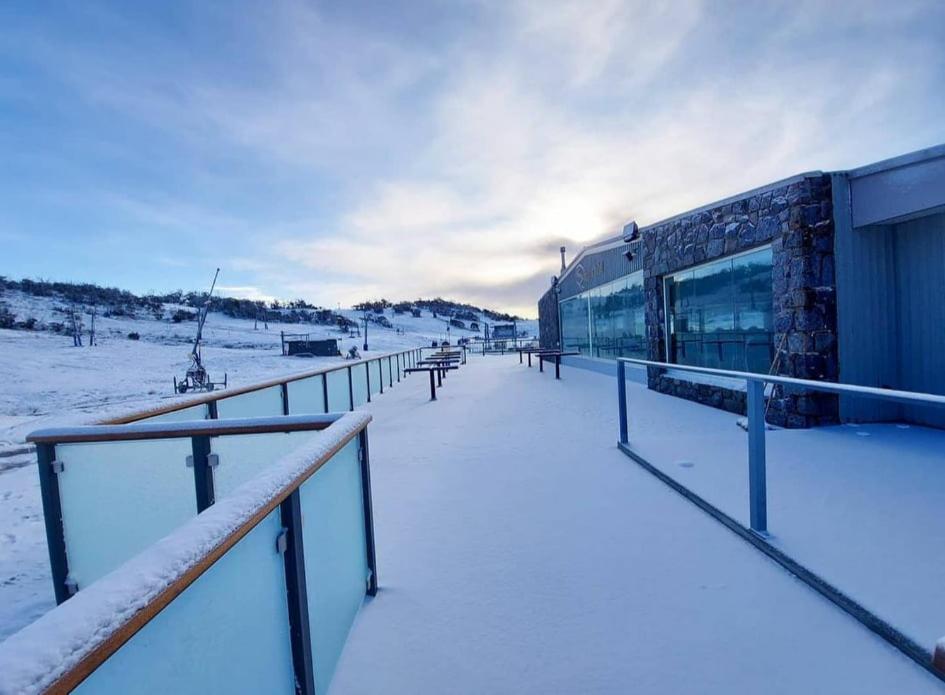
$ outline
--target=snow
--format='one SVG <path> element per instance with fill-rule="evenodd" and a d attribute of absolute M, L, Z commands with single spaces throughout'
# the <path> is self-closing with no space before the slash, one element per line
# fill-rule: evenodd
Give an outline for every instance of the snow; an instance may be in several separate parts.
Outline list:
<path fill-rule="evenodd" d="M 380 591 L 360 612 L 335 675 L 331 694 L 436 692 L 835 693 L 940 692 L 941 684 L 900 653 L 643 470 L 616 449 L 616 410 L 614 380 L 589 371 L 564 368 L 561 381 L 518 364 L 517 356 L 477 358 L 457 373 L 451 373 L 436 402 L 427 401 L 422 392 L 404 388 L 370 406 L 373 491 Z M 697 417 L 683 415 L 668 436 L 683 439 Z M 631 393 L 637 418 L 650 407 L 641 389 Z M 937 597 L 906 594 L 901 599 L 928 607 Z M 664 415 L 684 403 L 670 398 L 661 410 Z M 745 437 L 727 415 L 724 426 Z"/>
<path fill-rule="evenodd" d="M 311 440 L 212 507 L 97 582 L 93 583 L 55 610 L 48 613 L 0 644 L 0 693 L 22 694 L 42 692 L 205 556 L 234 530 L 244 523 L 317 460 L 328 455 L 335 446 L 348 439 L 370 421 L 370 416 L 362 411 L 345 415 L 323 431 L 322 436 Z"/>
<path fill-rule="evenodd" d="M 449 375 L 433 403 L 422 380 L 414 380 L 364 407 L 375 418 L 371 428 L 372 474 L 380 592 L 362 608 L 336 673 L 331 693 L 416 692 L 828 692 L 832 693 L 937 692 L 941 687 L 929 674 L 633 463 L 616 449 L 616 397 L 613 377 L 563 366 L 561 382 L 524 366 L 513 356 L 471 357 L 469 365 Z M 945 470 L 936 460 L 945 444 L 943 431 L 873 425 L 768 432 L 769 527 L 775 544 L 929 649 L 945 630 L 945 609 L 937 599 L 945 572 L 941 518 Z M 631 444 L 650 461 L 743 522 L 747 521 L 746 438 L 734 415 L 655 393 L 629 381 Z M 0 639 L 43 611 L 42 591 L 52 601 L 35 472 L 32 467 L 0 473 L 0 522 L 17 536 L 14 544 L 0 538 L 0 578 L 16 577 L 13 586 L 0 586 Z M 269 373 L 264 349 L 217 349 L 216 364 L 246 365 L 240 385 L 270 377 L 289 360 L 274 355 Z M 130 401 L 147 404 L 147 393 L 126 400 L 111 386 L 108 402 L 126 412 Z M 30 421 L 64 426 L 69 418 L 53 408 Z M 34 361 L 51 361 L 49 350 Z M 70 347 L 54 359 L 69 359 Z"/>
<path fill-rule="evenodd" d="M 868 424 L 797 430 L 778 429 L 766 431 L 767 487 L 769 541 L 929 650 L 945 630 L 945 603 L 936 599 L 945 581 L 945 557 L 929 549 L 945 547 L 945 527 L 940 523 L 945 501 L 944 431 L 896 424 Z M 748 526 L 747 433 L 736 425 L 738 416 L 651 391 L 628 381 L 628 415 L 631 447 L 649 462 L 743 524 Z"/>
<path fill-rule="evenodd" d="M 26 435 L 37 429 L 85 425 L 172 403 L 187 403 L 195 397 L 171 395 L 172 377 L 181 375 L 189 364 L 190 343 L 196 326 L 192 321 L 176 324 L 149 319 L 107 318 L 100 315 L 96 318 L 98 346 L 74 348 L 70 337 L 47 332 L 0 330 L 0 451 L 0 641 L 54 606 L 34 452 L 24 447 Z M 342 358 L 288 358 L 281 356 L 280 330 L 290 333 L 309 332 L 313 338 L 336 337 L 343 352 L 353 344 L 361 350 L 364 337 L 352 339 L 332 327 L 273 323 L 254 331 L 253 322 L 211 312 L 205 328 L 203 356 L 211 376 L 219 379 L 226 371 L 231 389 L 297 373 L 344 363 Z M 368 336 L 370 351 L 362 355 L 367 358 L 426 344 L 445 337 L 445 323 L 426 312 L 419 318 L 386 312 L 395 329 L 386 329 L 371 323 Z M 30 316 L 47 323 L 64 318 L 52 310 L 61 301 L 9 291 L 2 298 L 21 319 Z M 537 321 L 519 323 L 521 330 L 536 330 Z M 473 333 L 451 330 L 452 339 Z M 134 330 L 141 339 L 133 342 L 125 336 Z M 356 319 L 360 313 L 342 309 L 342 313 Z"/>

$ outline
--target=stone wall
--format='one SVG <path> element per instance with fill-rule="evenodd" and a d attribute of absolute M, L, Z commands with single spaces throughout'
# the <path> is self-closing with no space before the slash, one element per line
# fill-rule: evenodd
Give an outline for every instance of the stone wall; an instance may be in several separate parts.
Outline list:
<path fill-rule="evenodd" d="M 538 303 L 539 317 L 539 343 L 542 348 L 555 349 L 560 347 L 560 340 L 558 318 L 558 298 L 555 287 L 551 287 L 540 299 Z"/>
<path fill-rule="evenodd" d="M 665 361 L 666 351 L 665 319 L 662 277 L 695 265 L 771 243 L 773 255 L 774 322 L 777 374 L 801 378 L 834 381 L 838 379 L 836 301 L 833 247 L 834 234 L 830 176 L 818 174 L 800 177 L 726 201 L 719 206 L 679 217 L 643 230 L 646 317 L 649 359 Z M 836 422 L 839 408 L 835 396 L 778 387 L 769 401 L 768 422 L 789 427 L 805 427 Z M 657 390 L 740 413 L 745 413 L 745 392 L 669 378 L 650 368 L 649 386 Z"/>

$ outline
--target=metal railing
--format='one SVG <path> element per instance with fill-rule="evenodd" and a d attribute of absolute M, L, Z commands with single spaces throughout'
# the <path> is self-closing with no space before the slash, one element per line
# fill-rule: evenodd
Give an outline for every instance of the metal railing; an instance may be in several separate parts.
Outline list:
<path fill-rule="evenodd" d="M 64 429 L 35 434 L 39 447 L 65 442 L 98 442 L 104 437 L 140 442 L 140 437 L 207 436 L 227 429 L 241 432 L 300 426 L 325 430 L 323 435 L 260 471 L 229 497 L 206 509 L 102 578 L 0 644 L 0 693 L 69 692 L 81 684 L 89 692 L 261 691 L 311 694 L 327 690 L 342 647 L 365 594 L 375 595 L 377 584 L 367 436 L 370 415 L 356 413 L 287 422 L 192 423 Z"/>
<path fill-rule="evenodd" d="M 766 449 L 765 442 L 765 384 L 778 385 L 812 391 L 877 399 L 901 403 L 945 408 L 945 396 L 939 395 L 788 377 L 702 367 L 632 358 L 619 358 L 617 362 L 617 378 L 619 417 L 618 421 L 619 443 L 622 447 L 629 447 L 630 439 L 628 424 L 626 385 L 626 365 L 631 364 L 645 367 L 695 373 L 745 382 L 747 397 L 747 417 L 750 529 L 756 533 L 765 534 L 767 529 Z"/>
<path fill-rule="evenodd" d="M 241 398 L 248 399 L 267 389 L 279 390 L 279 397 L 274 397 L 268 412 L 251 413 L 255 416 L 285 415 L 293 413 L 291 396 L 293 387 L 304 381 L 321 379 L 322 403 L 319 412 L 338 412 L 344 410 L 353 410 L 359 405 L 356 387 L 360 378 L 359 370 L 364 369 L 367 378 L 366 399 L 369 403 L 375 390 L 381 393 L 405 377 L 405 369 L 414 366 L 421 357 L 421 348 L 420 347 L 301 372 L 284 377 L 256 383 L 243 387 L 205 394 L 198 397 L 180 400 L 166 406 L 138 411 L 120 417 L 107 419 L 99 424 L 124 424 L 154 418 L 167 418 L 188 409 L 205 409 L 202 416 L 208 419 L 223 419 L 220 414 L 221 404 L 225 410 L 228 406 L 236 405 Z M 333 398 L 329 388 L 331 377 L 340 377 L 348 398 Z"/>
<path fill-rule="evenodd" d="M 160 422 L 45 429 L 30 434 L 28 440 L 36 445 L 47 543 L 56 601 L 60 604 L 184 522 L 214 505 L 218 499 L 301 444 L 304 438 L 287 436 L 273 442 L 272 435 L 325 431 L 345 414 L 329 414 L 180 422 Z"/>

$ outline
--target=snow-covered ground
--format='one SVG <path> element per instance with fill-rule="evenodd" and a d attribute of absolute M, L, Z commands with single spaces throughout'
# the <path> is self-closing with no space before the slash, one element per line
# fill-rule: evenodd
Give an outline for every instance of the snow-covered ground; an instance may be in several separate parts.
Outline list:
<path fill-rule="evenodd" d="M 361 609 L 336 672 L 332 693 L 421 692 L 860 693 L 941 692 L 941 684 L 875 635 L 641 469 L 616 449 L 616 410 L 613 377 L 564 367 L 562 381 L 523 366 L 514 355 L 477 357 L 447 380 L 436 401 L 430 403 L 424 379 L 412 379 L 369 404 L 373 490 L 380 592 Z M 819 516 L 818 489 L 825 489 L 837 507 L 852 516 L 869 510 L 868 497 L 878 491 L 901 496 L 916 480 L 900 472 L 918 463 L 902 454 L 885 470 L 867 465 L 868 477 L 884 485 L 853 486 L 848 493 L 839 484 L 851 470 L 838 451 L 871 462 L 886 456 L 882 436 L 858 436 L 854 427 L 770 433 L 771 526 L 778 543 L 790 517 L 775 500 L 779 489 L 792 489 L 807 496 L 791 503 L 822 536 L 789 538 L 791 554 L 832 547 L 834 563 L 856 565 L 847 551 L 874 544 L 875 572 L 908 578 L 910 567 L 885 567 L 885 561 L 911 565 L 915 573 L 934 572 L 939 536 L 905 540 L 852 517 L 835 530 Z M 707 469 L 723 472 L 745 437 L 730 415 L 629 385 L 633 439 L 651 460 L 695 474 Z M 0 587 L 0 620 L 20 620 L 51 605 L 38 495 L 32 466 L 0 475 L 0 486 L 34 491 L 17 499 L 17 515 L 36 519 L 35 533 L 2 570 L 31 565 L 37 572 L 17 585 Z M 928 625 L 938 624 L 936 596 L 905 587 L 889 592 L 894 604 L 871 606 L 896 625 L 902 609 L 929 612 Z M 885 443 L 899 453 L 941 447 L 935 431 L 893 428 L 900 439 Z M 819 467 L 778 464 L 781 441 L 788 451 L 830 456 L 831 475 L 819 476 Z M 902 514 L 926 514 L 922 489 L 903 496 Z M 720 489 L 742 489 L 733 478 L 702 473 Z M 857 597 L 856 571 L 851 570 L 838 586 Z M 862 502 L 838 504 L 841 492 L 864 498 Z M 924 483 L 942 489 L 934 475 Z"/>
<path fill-rule="evenodd" d="M 450 378 L 435 404 L 410 386 L 371 404 L 372 474 L 380 592 L 361 609 L 333 681 L 332 694 L 443 692 L 456 693 L 941 693 L 940 682 L 617 451 L 614 378 L 565 367 L 560 382 L 507 356 L 478 358 Z M 686 440 L 687 430 L 709 410 L 632 388 L 636 426 L 657 400 L 665 404 L 659 414 L 678 413 L 668 437 Z M 936 597 L 904 592 L 899 601 L 930 608 Z M 935 547 L 917 539 L 909 545 L 919 555 Z M 797 441 L 821 442 L 820 434 L 796 432 Z M 709 423 L 737 430 L 731 417 Z"/>
<path fill-rule="evenodd" d="M 174 323 L 150 319 L 96 318 L 97 346 L 74 348 L 70 337 L 49 332 L 0 330 L 0 554 L 0 640 L 54 606 L 34 454 L 25 449 L 24 438 L 37 428 L 92 422 L 185 398 L 172 394 L 172 377 L 181 375 L 189 364 L 190 343 L 197 325 L 193 322 Z M 288 358 L 281 355 L 280 331 L 338 338 L 343 352 L 354 344 L 361 350 L 364 337 L 351 338 L 334 327 L 271 323 L 254 329 L 253 321 L 231 318 L 213 311 L 205 326 L 203 356 L 212 377 L 220 380 L 226 372 L 231 388 L 343 361 L 339 358 Z M 369 356 L 424 345 L 446 337 L 445 323 L 424 311 L 422 318 L 386 312 L 394 328 L 387 329 L 372 323 L 368 328 Z M 20 318 L 33 317 L 45 323 L 64 320 L 52 307 L 62 303 L 50 298 L 40 298 L 9 291 L 2 298 Z M 537 321 L 519 323 L 520 330 L 537 331 Z M 451 340 L 474 333 L 453 329 Z M 128 340 L 129 332 L 138 332 L 141 340 Z M 343 310 L 353 320 L 360 312 Z"/>

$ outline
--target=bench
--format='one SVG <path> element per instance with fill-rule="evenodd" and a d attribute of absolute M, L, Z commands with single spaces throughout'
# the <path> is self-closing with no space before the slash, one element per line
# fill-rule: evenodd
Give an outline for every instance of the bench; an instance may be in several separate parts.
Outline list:
<path fill-rule="evenodd" d="M 539 362 L 539 371 L 543 373 L 543 364 L 546 359 L 554 359 L 555 363 L 555 378 L 560 380 L 560 371 L 561 357 L 566 356 L 580 355 L 579 351 L 567 351 L 547 349 L 542 349 L 524 348 L 520 350 L 520 363 L 522 362 L 521 353 L 528 353 L 528 366 L 531 367 L 531 358 L 532 354 L 537 354 Z"/>
<path fill-rule="evenodd" d="M 437 386 L 442 387 L 442 377 L 445 371 L 452 370 L 457 370 L 457 366 L 427 365 L 404 369 L 405 373 L 425 372 L 429 373 L 431 401 L 437 400 L 436 393 Z M 436 379 L 433 378 L 436 374 Z"/>

